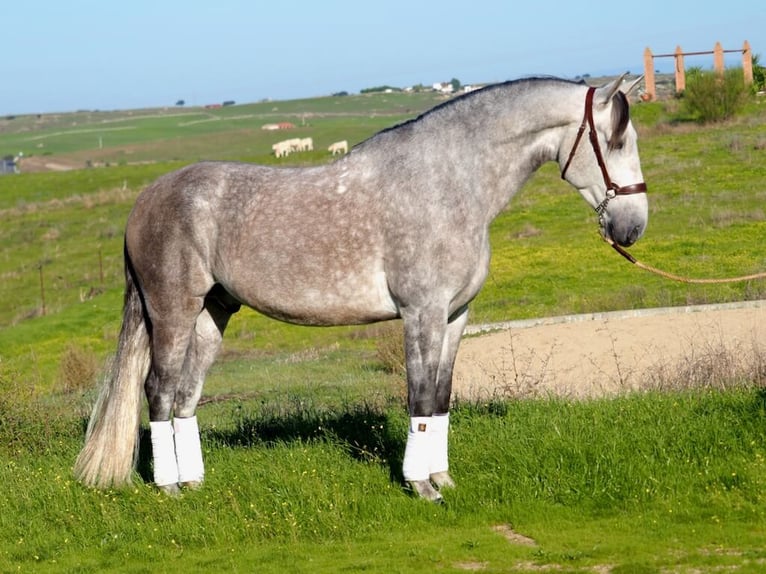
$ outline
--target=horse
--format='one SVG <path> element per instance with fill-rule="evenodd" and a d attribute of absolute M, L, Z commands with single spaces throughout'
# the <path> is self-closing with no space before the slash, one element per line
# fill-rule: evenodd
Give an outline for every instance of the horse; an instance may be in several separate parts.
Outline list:
<path fill-rule="evenodd" d="M 302 142 L 301 138 L 292 138 L 284 141 L 285 144 L 289 145 L 290 151 L 295 152 L 302 151 Z"/>
<path fill-rule="evenodd" d="M 344 154 L 348 153 L 348 144 L 346 140 L 335 142 L 328 147 L 328 151 L 333 155 L 340 154 Z"/>
<path fill-rule="evenodd" d="M 288 140 L 278 142 L 272 145 L 272 149 L 275 157 L 279 158 L 289 156 L 291 149 L 291 147 Z"/>
<path fill-rule="evenodd" d="M 301 151 L 313 151 L 313 139 L 310 137 L 306 137 L 308 138 L 303 138 L 300 140 L 301 146 Z"/>
<path fill-rule="evenodd" d="M 86 485 L 103 488 L 129 485 L 137 454 L 142 394 L 147 395 L 154 484 L 171 495 L 203 484 L 204 468 L 196 410 L 207 371 L 214 361 L 229 319 L 243 304 L 275 319 L 302 325 L 349 325 L 403 319 L 409 423 L 402 461 L 403 484 L 418 497 L 441 502 L 443 490 L 456 486 L 449 470 L 448 438 L 453 366 L 471 303 L 488 275 L 490 258 L 489 225 L 524 183 L 546 161 L 558 162 L 561 175 L 597 213 L 600 233 L 620 246 L 630 246 L 643 235 L 648 219 L 648 203 L 627 96 L 641 78 L 622 90 L 623 76 L 597 88 L 556 78 L 529 78 L 491 85 L 441 104 L 415 118 L 375 134 L 333 162 L 319 166 L 289 168 L 232 162 L 199 162 L 160 177 L 140 194 L 127 220 L 124 238 L 125 289 L 122 325 L 113 362 L 92 411 L 74 473 Z M 590 146 L 581 142 L 587 128 Z"/>

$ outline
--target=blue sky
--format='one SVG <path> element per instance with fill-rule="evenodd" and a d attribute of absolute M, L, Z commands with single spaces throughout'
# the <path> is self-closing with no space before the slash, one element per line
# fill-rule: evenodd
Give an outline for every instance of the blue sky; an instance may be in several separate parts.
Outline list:
<path fill-rule="evenodd" d="M 500 81 L 531 75 L 571 76 L 615 74 L 627 70 L 641 74 L 645 47 L 657 54 L 673 52 L 677 44 L 690 51 L 711 50 L 717 40 L 727 49 L 740 49 L 745 39 L 766 62 L 766 1 L 742 0 L 713 9 L 716 3 L 663 0 L 615 0 L 607 2 L 503 0 L 380 1 L 348 0 L 209 0 L 205 2 L 166 0 L 115 2 L 108 0 L 17 0 L 2 6 L 0 41 L 3 77 L 0 87 L 0 115 L 93 109 L 108 110 L 172 105 L 181 98 L 191 106 L 235 99 L 238 103 L 317 96 L 387 84 L 401 87 L 458 79 L 464 84 Z M 712 67 L 712 56 L 687 58 L 686 66 Z M 672 71 L 672 59 L 657 60 L 656 69 Z M 726 62 L 737 66 L 741 56 L 731 55 Z"/>

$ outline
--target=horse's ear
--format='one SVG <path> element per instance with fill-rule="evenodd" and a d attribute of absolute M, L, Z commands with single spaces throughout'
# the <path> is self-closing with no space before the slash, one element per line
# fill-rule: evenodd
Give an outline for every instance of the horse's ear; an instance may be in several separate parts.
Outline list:
<path fill-rule="evenodd" d="M 624 95 L 629 96 L 631 92 L 637 88 L 640 83 L 644 78 L 643 74 L 629 84 L 626 89 L 621 90 L 626 94 Z"/>
<path fill-rule="evenodd" d="M 596 89 L 594 96 L 594 103 L 605 105 L 609 104 L 612 98 L 622 85 L 624 79 L 627 75 L 627 72 L 626 72 L 611 82 Z"/>

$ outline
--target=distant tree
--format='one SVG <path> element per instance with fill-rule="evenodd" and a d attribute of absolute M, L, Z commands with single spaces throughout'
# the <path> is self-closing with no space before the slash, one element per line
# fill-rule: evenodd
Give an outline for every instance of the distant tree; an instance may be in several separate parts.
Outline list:
<path fill-rule="evenodd" d="M 340 92 L 333 93 L 332 96 L 335 97 L 342 97 L 347 96 L 350 94 L 346 91 L 338 91 Z"/>
<path fill-rule="evenodd" d="M 185 104 L 185 100 L 181 99 L 174 104 L 177 106 L 184 106 Z"/>
<path fill-rule="evenodd" d="M 373 93 L 384 92 L 388 91 L 401 92 L 401 88 L 394 87 L 386 85 L 382 85 L 384 86 L 379 86 L 367 88 L 360 90 L 360 93 L 364 94 L 369 93 Z"/>
<path fill-rule="evenodd" d="M 222 103 L 222 106 L 230 106 L 235 105 L 235 101 L 233 100 L 227 100 Z"/>
<path fill-rule="evenodd" d="M 461 87 L 461 83 L 457 78 L 453 78 L 450 83 L 451 83 L 453 91 L 453 93 L 455 93 L 459 91 Z"/>

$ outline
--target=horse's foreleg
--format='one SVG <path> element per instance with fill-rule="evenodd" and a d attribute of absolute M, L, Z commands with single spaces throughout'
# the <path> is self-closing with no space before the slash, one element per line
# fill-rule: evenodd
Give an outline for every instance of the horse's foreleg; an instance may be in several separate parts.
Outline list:
<path fill-rule="evenodd" d="M 454 364 L 464 328 L 468 319 L 467 307 L 454 315 L 448 324 L 444 341 L 438 374 L 436 394 L 436 408 L 432 419 L 431 430 L 432 435 L 431 442 L 430 480 L 438 489 L 455 487 L 455 483 L 449 473 L 448 450 L 449 413 L 450 405 Z"/>
<path fill-rule="evenodd" d="M 438 373 L 446 331 L 446 314 L 441 309 L 428 309 L 403 312 L 405 347 L 408 387 L 408 405 L 410 420 L 402 468 L 404 479 L 419 496 L 438 502 L 442 497 L 430 482 L 433 434 L 432 427 L 436 404 Z"/>
<path fill-rule="evenodd" d="M 462 333 L 467 320 L 467 312 L 464 308 L 447 321 L 438 312 L 417 314 L 411 317 L 405 316 L 405 344 L 407 363 L 410 422 L 403 464 L 404 479 L 419 496 L 434 501 L 441 501 L 441 495 L 434 487 L 443 488 L 455 486 L 449 472 L 448 451 L 449 411 L 454 364 Z"/>

